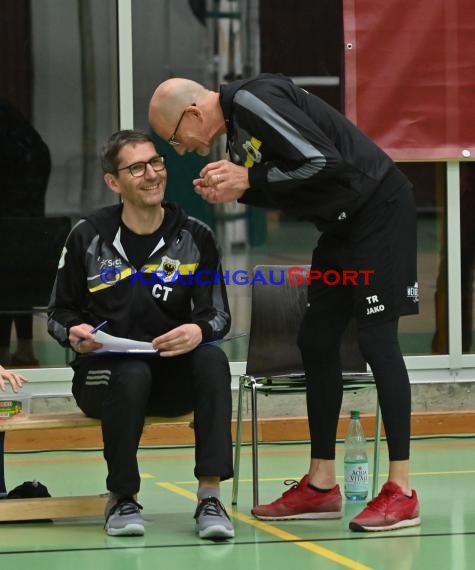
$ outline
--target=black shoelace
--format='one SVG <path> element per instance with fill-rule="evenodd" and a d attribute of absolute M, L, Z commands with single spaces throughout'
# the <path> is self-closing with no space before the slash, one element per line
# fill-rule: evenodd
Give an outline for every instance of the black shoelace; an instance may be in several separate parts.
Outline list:
<path fill-rule="evenodd" d="M 206 516 L 221 516 L 222 512 L 229 520 L 229 517 L 224 507 L 217 497 L 207 497 L 199 502 L 196 509 L 194 516 L 195 519 L 199 517 L 202 513 Z"/>
<path fill-rule="evenodd" d="M 134 514 L 138 512 L 144 508 L 132 498 L 127 497 L 119 499 L 115 505 L 111 509 L 107 517 L 106 521 L 117 511 L 120 516 Z"/>

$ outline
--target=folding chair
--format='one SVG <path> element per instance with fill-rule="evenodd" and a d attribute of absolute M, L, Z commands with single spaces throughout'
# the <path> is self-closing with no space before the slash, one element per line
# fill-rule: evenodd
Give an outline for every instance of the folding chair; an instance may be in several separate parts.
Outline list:
<path fill-rule="evenodd" d="M 254 268 L 253 275 L 250 335 L 246 371 L 239 379 L 239 385 L 232 504 L 237 504 L 239 478 L 243 415 L 243 402 L 245 390 L 251 392 L 252 485 L 254 506 L 259 503 L 258 472 L 257 394 L 273 395 L 306 392 L 306 383 L 300 351 L 297 345 L 297 335 L 307 305 L 307 291 L 306 278 L 301 285 L 291 285 L 286 278 L 284 283 L 278 285 L 269 284 L 280 282 L 282 273 L 285 277 L 290 266 L 276 265 L 261 265 Z M 374 380 L 358 348 L 356 338 L 356 325 L 352 320 L 345 333 L 341 353 L 343 373 L 344 390 L 357 390 L 370 387 L 375 388 Z M 379 406 L 377 401 L 374 451 L 372 496 L 375 496 L 378 486 L 381 420 Z"/>

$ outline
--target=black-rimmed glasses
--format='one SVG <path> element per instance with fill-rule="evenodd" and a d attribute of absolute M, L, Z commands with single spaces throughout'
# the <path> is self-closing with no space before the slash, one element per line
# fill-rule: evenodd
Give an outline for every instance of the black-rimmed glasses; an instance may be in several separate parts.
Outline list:
<path fill-rule="evenodd" d="M 160 155 L 156 155 L 149 160 L 145 161 L 136 162 L 130 165 L 117 169 L 117 173 L 122 170 L 128 169 L 130 173 L 133 177 L 140 177 L 145 174 L 147 165 L 150 165 L 155 172 L 159 172 L 165 169 L 165 157 Z"/>
<path fill-rule="evenodd" d="M 181 123 L 188 109 L 186 107 L 180 116 L 175 129 L 173 133 L 169 139 L 167 141 L 171 146 L 175 147 L 180 145 L 180 142 L 176 140 L 176 135 L 180 126 Z M 191 106 L 196 106 L 196 103 L 192 103 Z"/>

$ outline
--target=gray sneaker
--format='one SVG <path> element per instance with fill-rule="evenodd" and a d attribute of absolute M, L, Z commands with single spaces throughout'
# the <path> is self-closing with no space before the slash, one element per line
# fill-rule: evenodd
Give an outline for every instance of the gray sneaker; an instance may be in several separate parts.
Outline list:
<path fill-rule="evenodd" d="M 130 497 L 126 497 L 120 499 L 108 509 L 106 508 L 107 514 L 104 528 L 109 536 L 142 536 L 145 532 L 143 519 L 140 511 L 143 507 Z"/>
<path fill-rule="evenodd" d="M 199 502 L 194 515 L 196 522 L 196 530 L 200 537 L 205 539 L 230 538 L 234 538 L 234 527 L 226 511 L 220 501 L 215 497 L 208 497 L 203 499 Z"/>

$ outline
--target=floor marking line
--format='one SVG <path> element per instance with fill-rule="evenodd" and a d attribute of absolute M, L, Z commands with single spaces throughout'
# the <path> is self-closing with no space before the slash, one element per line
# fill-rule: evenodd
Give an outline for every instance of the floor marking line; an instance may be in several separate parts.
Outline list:
<path fill-rule="evenodd" d="M 114 546 L 76 547 L 64 548 L 66 547 L 26 550 L 2 550 L 0 547 L 0 555 L 37 555 L 47 553 L 55 554 L 60 553 L 79 552 L 84 553 L 98 551 L 108 552 L 122 550 L 129 550 L 133 548 L 138 548 L 142 550 L 150 550 L 190 548 L 208 547 L 208 545 L 201 545 L 195 543 L 163 544 L 141 544 L 140 546 L 120 545 Z M 475 532 L 457 532 L 455 533 L 433 533 L 414 535 L 400 535 L 382 536 L 351 538 L 336 538 L 330 540 L 334 541 L 394 539 L 423 538 L 453 537 L 456 536 L 475 536 Z M 256 541 L 237 541 L 233 544 L 237 546 L 244 546 L 255 545 Z M 281 544 L 281 541 L 269 540 L 262 540 L 257 544 L 270 545 Z M 212 546 L 217 548 L 221 547 L 225 543 L 216 543 Z"/>
<path fill-rule="evenodd" d="M 89 461 L 95 462 L 104 461 L 102 454 L 97 457 L 82 457 L 60 458 L 33 459 L 21 459 L 17 460 L 13 459 L 6 459 L 5 464 L 13 465 L 32 464 L 40 464 L 61 463 L 72 462 L 70 463 Z M 100 453 L 100 449 L 96 451 Z"/>
<path fill-rule="evenodd" d="M 5 465 L 39 464 L 87 462 L 96 462 L 103 461 L 102 455 L 95 457 L 79 457 L 57 458 L 35 459 L 5 459 Z M 453 475 L 471 475 L 475 474 L 475 470 L 455 470 L 453 471 L 412 472 L 411 471 L 410 476 L 430 476 Z M 290 476 L 286 477 L 260 478 L 260 481 L 283 481 L 287 479 L 291 479 L 300 480 L 301 475 L 294 477 Z M 183 457 L 176 455 L 174 456 L 161 456 L 139 457 L 140 460 L 147 459 L 164 459 Z M 178 484 L 195 484 L 196 480 L 191 481 L 179 481 Z M 239 483 L 247 483 L 252 482 L 252 479 L 241 478 Z M 379 477 L 386 477 L 388 473 L 379 472 Z M 342 480 L 344 475 L 337 475 L 336 478 Z M 232 481 L 226 481 L 222 483 L 229 483 Z M 372 472 L 368 476 L 372 478 Z"/>
<path fill-rule="evenodd" d="M 5 456 L 9 455 L 13 456 L 18 455 L 49 453 L 96 453 L 101 454 L 96 457 L 80 457 L 58 458 L 32 459 L 28 458 L 22 459 L 6 459 L 4 463 L 14 464 L 37 463 L 60 463 L 69 461 L 73 462 L 90 461 L 103 461 L 102 450 L 98 448 L 93 450 L 72 449 L 62 450 L 34 450 L 25 452 L 7 451 L 5 452 Z M 139 453 L 138 457 L 140 460 L 161 459 L 173 460 L 178 459 L 187 459 L 195 456 L 191 453 L 187 454 L 149 455 L 143 455 Z"/>
<path fill-rule="evenodd" d="M 410 476 L 416 476 L 437 475 L 449 475 L 470 474 L 474 474 L 475 470 L 460 470 L 458 471 L 443 471 L 421 472 L 412 472 L 411 471 Z"/>
<path fill-rule="evenodd" d="M 249 525 L 262 531 L 277 537 L 286 542 L 290 542 L 294 545 L 312 552 L 352 570 L 373 570 L 373 569 L 356 561 L 341 555 L 329 549 L 317 545 L 311 542 L 306 541 L 302 538 L 264 522 L 253 518 L 238 511 L 233 508 L 229 511 L 229 515 L 233 518 Z M 171 492 L 192 500 L 196 502 L 196 495 L 179 487 L 173 483 L 165 482 L 157 482 L 156 485 Z"/>
<path fill-rule="evenodd" d="M 411 472 L 409 476 L 420 476 L 443 475 L 471 475 L 475 474 L 475 470 L 461 470 L 457 471 L 445 471 L 423 472 Z M 259 478 L 259 481 L 264 482 L 282 481 L 295 479 L 297 482 L 301 476 L 296 477 L 288 476 L 287 477 Z M 177 481 L 176 484 L 181 485 L 192 485 L 196 484 L 196 480 L 186 480 L 184 481 Z M 252 479 L 240 478 L 239 483 L 252 483 Z M 222 481 L 223 484 L 231 484 L 233 480 Z M 383 477 L 388 475 L 388 473 L 379 473 L 379 477 Z M 341 480 L 345 477 L 342 475 L 337 475 L 336 478 Z M 372 474 L 370 473 L 368 478 L 372 478 Z"/>
<path fill-rule="evenodd" d="M 261 442 L 262 450 L 260 448 L 259 453 L 263 455 L 279 455 L 308 454 L 308 443 L 300 440 L 293 441 L 289 440 L 284 442 L 276 441 L 269 441 Z M 475 442 L 471 441 L 456 441 L 457 435 L 452 436 L 454 437 L 441 435 L 429 436 L 427 437 L 437 439 L 447 439 L 448 441 L 428 443 L 419 443 L 421 440 L 417 438 L 411 438 L 411 448 L 424 449 L 429 448 L 456 447 L 471 447 L 475 446 Z M 278 449 L 266 450 L 265 445 L 269 446 L 276 445 L 274 446 L 301 445 L 306 447 L 304 449 L 288 450 Z M 336 454 L 344 454 L 344 449 L 343 442 L 338 440 L 336 450 Z M 252 450 L 244 450 L 240 453 L 245 456 L 252 456 Z M 368 441 L 371 452 L 374 447 L 374 441 Z M 246 442 L 242 444 L 246 447 L 250 447 L 251 442 Z M 474 439 L 469 434 L 465 439 Z M 385 443 L 384 436 L 380 442 Z M 424 440 L 424 435 L 420 437 Z M 464 436 L 459 436 L 463 438 Z"/>

